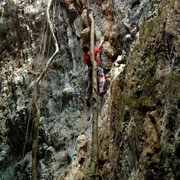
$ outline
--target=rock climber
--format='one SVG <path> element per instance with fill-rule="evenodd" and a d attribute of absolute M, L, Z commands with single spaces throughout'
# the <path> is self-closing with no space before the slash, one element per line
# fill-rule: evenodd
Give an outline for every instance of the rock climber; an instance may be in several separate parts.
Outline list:
<path fill-rule="evenodd" d="M 97 70 L 98 79 L 98 83 L 99 95 L 101 95 L 105 93 L 106 91 L 106 82 L 103 68 L 99 66 L 98 53 L 100 52 L 104 42 L 105 42 L 104 37 L 100 42 L 98 46 L 94 48 L 94 54 L 95 59 L 94 59 L 96 62 L 98 66 L 97 65 L 98 71 Z M 83 58 L 84 62 L 88 67 L 88 80 L 86 90 L 86 99 L 88 102 L 91 96 L 92 90 L 92 66 L 90 58 L 90 52 L 89 45 L 83 45 L 82 49 L 84 53 Z"/>

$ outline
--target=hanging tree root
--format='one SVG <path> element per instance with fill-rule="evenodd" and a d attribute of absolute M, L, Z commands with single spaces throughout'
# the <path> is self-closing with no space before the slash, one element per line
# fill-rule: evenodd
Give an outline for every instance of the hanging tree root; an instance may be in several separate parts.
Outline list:
<path fill-rule="evenodd" d="M 39 124 L 40 114 L 40 110 L 37 104 L 37 96 L 38 86 L 37 82 L 35 82 L 33 92 L 33 103 L 35 107 L 36 113 L 36 115 L 34 121 L 34 134 L 33 132 L 34 138 L 32 148 L 32 180 L 36 180 L 36 163 L 37 159 L 36 157 L 37 149 L 38 142 L 39 128 L 38 130 Z"/>
<path fill-rule="evenodd" d="M 36 82 L 37 80 L 37 84 L 39 84 L 39 83 L 44 76 L 53 60 L 54 60 L 55 56 L 59 53 L 59 47 L 58 42 L 53 29 L 53 24 L 51 20 L 50 19 L 50 11 L 51 5 L 52 5 L 54 0 L 50 0 L 48 4 L 47 11 L 47 19 L 50 29 L 50 30 L 52 34 L 55 45 L 55 51 L 48 61 L 46 65 L 46 66 L 43 71 L 37 79 Z"/>
<path fill-rule="evenodd" d="M 39 128 L 40 110 L 37 104 L 37 96 L 39 84 L 42 79 L 45 75 L 50 65 L 56 56 L 59 52 L 59 49 L 58 42 L 55 35 L 53 28 L 53 26 L 52 22 L 50 18 L 50 9 L 52 5 L 54 0 L 50 0 L 47 7 L 47 19 L 50 29 L 55 45 L 55 51 L 51 57 L 49 59 L 44 69 L 38 78 L 37 78 L 33 84 L 33 95 L 32 100 L 30 104 L 31 107 L 29 108 L 29 114 L 32 114 L 32 112 L 31 112 L 33 108 L 32 107 L 33 105 L 35 108 L 36 114 L 34 120 L 34 136 L 32 148 L 32 180 L 36 180 L 36 164 L 37 158 L 36 158 L 38 142 Z"/>
<path fill-rule="evenodd" d="M 92 111 L 93 115 L 92 128 L 92 136 L 91 153 L 91 175 L 92 173 L 91 179 L 99 179 L 98 176 L 94 176 L 94 174 L 98 174 L 98 170 L 99 166 L 98 161 L 99 157 L 98 140 L 98 104 L 97 87 L 97 65 L 95 61 L 94 60 L 94 47 L 95 27 L 93 14 L 93 10 L 91 9 L 88 10 L 89 18 L 91 23 L 90 42 L 90 56 L 91 62 L 93 66 L 92 86 L 93 86 L 93 107 Z"/>

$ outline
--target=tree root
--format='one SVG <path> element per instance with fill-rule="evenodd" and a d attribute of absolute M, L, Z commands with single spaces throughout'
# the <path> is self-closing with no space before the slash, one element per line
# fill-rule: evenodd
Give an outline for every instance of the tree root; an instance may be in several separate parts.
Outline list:
<path fill-rule="evenodd" d="M 49 59 L 44 69 L 40 75 L 33 83 L 33 92 L 32 99 L 29 105 L 29 115 L 31 114 L 32 116 L 33 112 L 33 105 L 35 108 L 35 114 L 36 114 L 34 118 L 34 129 L 33 136 L 34 134 L 32 149 L 32 180 L 36 180 L 36 166 L 37 158 L 36 158 L 38 142 L 39 128 L 40 110 L 37 104 L 37 99 L 38 89 L 40 82 L 45 75 L 50 65 L 56 56 L 59 52 L 59 49 L 58 42 L 53 29 L 53 25 L 51 20 L 50 17 L 50 10 L 54 0 L 50 0 L 48 3 L 47 10 L 47 19 L 50 29 L 55 45 L 55 51 L 51 57 Z M 32 86 L 32 83 L 31 84 Z"/>
<path fill-rule="evenodd" d="M 40 75 L 37 79 L 36 82 L 37 80 L 37 84 L 39 84 L 39 83 L 44 76 L 53 60 L 59 52 L 59 47 L 58 42 L 53 29 L 53 24 L 50 18 L 50 11 L 51 5 L 52 5 L 54 0 L 50 0 L 47 7 L 47 13 L 46 11 L 47 15 L 47 19 L 50 29 L 50 30 L 52 34 L 53 39 L 55 44 L 55 51 L 48 61 L 45 68 L 44 69 Z"/>
<path fill-rule="evenodd" d="M 39 128 L 39 124 L 40 114 L 40 110 L 37 104 L 37 94 L 38 86 L 37 81 L 34 86 L 33 92 L 34 92 L 33 96 L 33 100 L 36 111 L 36 115 L 34 121 L 34 138 L 32 148 L 32 180 L 36 180 L 36 165 L 37 157 L 36 159 L 37 149 L 38 144 Z"/>
<path fill-rule="evenodd" d="M 94 60 L 94 46 L 95 30 L 95 26 L 93 14 L 93 10 L 91 9 L 88 10 L 89 18 L 91 23 L 90 42 L 90 59 L 93 66 L 92 87 L 93 85 L 93 107 L 92 114 L 93 112 L 92 130 L 92 137 L 91 154 L 91 160 L 92 158 L 91 165 L 91 174 L 98 174 L 98 170 L 99 166 L 98 161 L 99 157 L 98 140 L 98 107 L 97 90 L 97 65 L 95 61 Z M 98 176 L 91 176 L 91 179 L 99 179 Z"/>

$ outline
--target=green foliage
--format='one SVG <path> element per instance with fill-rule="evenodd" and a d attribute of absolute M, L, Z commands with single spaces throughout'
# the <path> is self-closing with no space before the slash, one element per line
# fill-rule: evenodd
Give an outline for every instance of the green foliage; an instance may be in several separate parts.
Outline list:
<path fill-rule="evenodd" d="M 173 99 L 178 97 L 174 97 L 174 94 L 179 94 L 180 84 L 180 74 L 176 74 L 178 73 L 172 71 L 168 79 L 168 84 L 166 94 L 169 99 Z"/>
<path fill-rule="evenodd" d="M 139 42 L 135 44 L 132 52 L 135 51 L 139 51 L 141 48 L 142 46 Z"/>
<path fill-rule="evenodd" d="M 141 31 L 141 35 L 144 35 L 140 37 L 143 38 L 145 40 L 147 40 L 145 39 L 151 37 L 151 35 L 154 31 L 158 31 L 157 26 L 159 25 L 156 18 L 152 19 L 143 27 Z"/>
<path fill-rule="evenodd" d="M 161 28 L 160 28 L 163 23 L 166 19 L 166 12 L 162 12 L 159 16 L 157 16 L 150 20 L 146 22 L 145 20 L 145 25 L 143 27 L 140 32 L 141 36 L 140 35 L 142 41 L 143 40 L 145 41 L 155 35 L 157 35 L 157 33 L 160 33 Z"/>
<path fill-rule="evenodd" d="M 162 159 L 166 159 L 167 157 L 171 155 L 172 151 L 173 150 L 168 147 L 170 146 L 162 146 L 160 149 L 159 153 L 159 157 Z"/>
<path fill-rule="evenodd" d="M 136 113 L 134 112 L 138 111 L 138 115 L 135 119 L 142 119 L 141 115 L 142 116 L 144 116 L 148 110 L 150 110 L 154 108 L 156 104 L 155 105 L 154 96 L 154 90 L 157 83 L 156 78 L 156 63 L 154 54 L 151 53 L 146 57 L 137 62 L 135 58 L 135 60 L 130 62 L 129 67 L 129 72 L 134 70 L 135 68 L 137 73 L 138 70 L 138 77 L 136 73 L 132 79 L 135 79 L 131 82 L 132 81 L 127 81 L 128 84 L 130 84 L 128 88 L 128 92 L 124 91 L 122 97 L 125 106 L 128 106 L 131 110 L 131 112 Z M 131 83 L 134 83 L 133 87 L 132 85 L 131 87 Z M 131 74 L 128 75 L 131 76 Z"/>

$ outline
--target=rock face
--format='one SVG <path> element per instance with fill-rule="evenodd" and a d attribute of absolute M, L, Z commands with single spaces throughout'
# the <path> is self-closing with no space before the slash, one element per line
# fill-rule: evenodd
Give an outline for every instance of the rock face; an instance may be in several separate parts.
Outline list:
<path fill-rule="evenodd" d="M 179 14 L 177 10 L 177 1 L 166 2 L 165 8 L 159 10 L 158 15 L 150 19 L 142 24 L 138 36 L 131 49 L 126 60 L 127 63 L 125 71 L 114 79 L 110 78 L 111 85 L 109 89 L 109 101 L 107 98 L 107 104 L 111 101 L 111 105 L 106 110 L 110 119 L 104 118 L 103 129 L 101 136 L 102 141 L 105 142 L 102 146 L 102 162 L 106 161 L 107 165 L 103 166 L 102 171 L 106 173 L 107 179 L 166 179 L 167 177 L 171 179 L 177 179 L 180 177 L 179 170 L 179 156 L 177 152 L 179 147 L 179 100 L 180 94 L 178 90 L 180 86 L 179 80 L 179 53 L 177 52 L 179 48 L 178 42 L 179 38 L 178 27 L 178 22 Z M 159 4 L 160 8 L 165 4 Z M 108 128 L 110 134 L 106 134 Z M 104 157 L 103 154 L 109 154 Z"/>
<path fill-rule="evenodd" d="M 180 9 L 178 0 L 149 1 L 145 0 L 116 0 L 112 1 L 98 1 L 94 3 L 90 1 L 90 6 L 94 12 L 97 45 L 100 37 L 105 36 L 105 42 L 100 57 L 101 63 L 105 70 L 108 83 L 108 92 L 99 99 L 99 177 L 109 180 L 146 179 L 180 179 L 180 95 L 179 91 L 180 87 L 180 64 L 179 27 Z M 38 88 L 38 97 L 37 104 L 41 112 L 39 128 L 39 139 L 37 151 L 37 179 L 89 179 L 88 169 L 90 161 L 91 129 L 91 107 L 87 107 L 84 99 L 85 95 L 86 74 L 87 70 L 82 60 L 82 45 L 89 43 L 89 28 L 87 16 L 87 2 L 66 0 L 54 1 L 50 13 L 51 19 L 60 50 L 48 69 Z M 33 129 L 35 109 L 31 105 L 32 95 L 32 83 L 40 74 L 54 51 L 54 42 L 46 18 L 46 10 L 48 1 L 5 1 L 0 1 L 0 131 L 0 179 L 6 180 L 17 179 L 31 179 Z"/>

